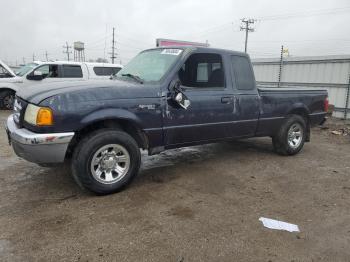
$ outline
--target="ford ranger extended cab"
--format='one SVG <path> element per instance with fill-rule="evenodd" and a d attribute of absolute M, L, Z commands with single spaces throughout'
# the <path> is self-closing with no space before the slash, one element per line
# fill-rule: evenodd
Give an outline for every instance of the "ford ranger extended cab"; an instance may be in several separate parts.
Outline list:
<path fill-rule="evenodd" d="M 79 185 L 98 194 L 106 194 L 119 191 L 131 182 L 138 172 L 141 160 L 140 148 L 147 149 L 149 154 L 157 154 L 164 150 L 220 141 L 253 137 L 271 137 L 276 152 L 285 155 L 294 155 L 301 150 L 305 142 L 310 141 L 310 127 L 324 123 L 328 104 L 327 91 L 320 89 L 257 88 L 249 56 L 243 53 L 217 49 L 197 47 L 170 47 L 145 50 L 133 59 L 109 81 L 94 81 L 54 83 L 21 90 L 17 94 L 13 113 L 7 120 L 6 127 L 10 143 L 17 155 L 29 161 L 41 164 L 70 163 L 73 176 Z"/>
<path fill-rule="evenodd" d="M 36 61 L 23 66 L 15 73 L 0 60 L 0 109 L 12 109 L 15 96 L 15 93 L 22 88 L 32 88 L 30 86 L 42 84 L 46 85 L 49 83 L 56 82 L 79 81 L 94 79 L 108 79 L 113 74 L 117 73 L 123 66 L 118 64 L 98 63 L 74 62 L 59 61 L 45 62 Z M 7 72 L 5 74 L 1 72 Z"/>

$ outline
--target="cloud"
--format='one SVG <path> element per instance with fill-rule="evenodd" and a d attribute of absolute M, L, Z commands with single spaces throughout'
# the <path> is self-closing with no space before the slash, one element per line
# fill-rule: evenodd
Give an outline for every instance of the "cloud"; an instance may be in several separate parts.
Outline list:
<path fill-rule="evenodd" d="M 123 1 L 107 0 L 99 1 L 65 0 L 55 1 L 51 0 L 39 1 L 0 0 L 0 22 L 1 26 L 0 41 L 0 58 L 12 62 L 22 62 L 23 56 L 27 62 L 31 60 L 34 52 L 36 59 L 44 59 L 44 53 L 48 51 L 50 59 L 64 59 L 63 46 L 67 40 L 71 44 L 75 41 L 83 41 L 86 45 L 86 58 L 110 57 L 112 27 L 116 27 L 116 35 L 118 59 L 126 62 L 141 50 L 155 46 L 155 37 L 172 38 L 193 41 L 208 41 L 212 46 L 240 50 L 244 49 L 244 33 L 239 31 L 240 18 L 247 17 L 255 18 L 285 14 L 298 14 L 312 10 L 332 10 L 336 8 L 349 6 L 346 0 L 331 1 L 301 0 L 290 1 L 272 0 L 259 1 L 225 0 L 218 1 L 208 0 L 185 0 L 171 1 L 159 0 L 139 1 L 133 0 Z M 344 26 L 350 23 L 350 8 L 322 15 L 310 12 L 310 16 L 303 16 L 287 19 L 266 20 L 262 19 L 255 24 L 256 32 L 249 34 L 248 49 L 252 56 L 278 56 L 281 44 L 287 45 L 292 55 L 318 55 L 350 53 L 350 39 L 344 32 Z"/>

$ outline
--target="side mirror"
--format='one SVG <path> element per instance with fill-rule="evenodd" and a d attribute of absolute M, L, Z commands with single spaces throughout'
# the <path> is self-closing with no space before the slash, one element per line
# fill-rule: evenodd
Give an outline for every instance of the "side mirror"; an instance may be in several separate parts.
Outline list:
<path fill-rule="evenodd" d="M 44 78 L 44 76 L 41 71 L 35 71 L 31 72 L 30 74 L 28 74 L 26 78 L 29 80 L 43 80 Z"/>
<path fill-rule="evenodd" d="M 182 107 L 183 109 L 187 109 L 190 105 L 191 104 L 189 99 L 188 98 L 183 92 L 181 86 L 181 82 L 178 80 L 173 80 L 170 84 L 168 90 L 169 88 L 170 95 L 169 99 L 176 105 Z"/>
<path fill-rule="evenodd" d="M 180 106 L 185 109 L 187 109 L 190 105 L 191 104 L 189 99 L 181 92 L 180 92 L 179 93 L 178 92 L 174 98 L 174 99 L 177 103 Z"/>

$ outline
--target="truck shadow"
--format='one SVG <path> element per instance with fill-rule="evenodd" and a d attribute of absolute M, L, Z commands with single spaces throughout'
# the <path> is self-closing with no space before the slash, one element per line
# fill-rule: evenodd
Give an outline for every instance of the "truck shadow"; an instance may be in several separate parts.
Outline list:
<path fill-rule="evenodd" d="M 172 180 L 181 175 L 181 172 L 176 172 L 177 169 L 182 168 L 187 168 L 192 169 L 191 165 L 204 163 L 209 161 L 216 162 L 220 159 L 226 159 L 229 161 L 242 161 L 242 157 L 261 157 L 275 154 L 272 146 L 271 139 L 261 138 L 255 139 L 238 140 L 227 142 L 217 143 L 183 148 L 166 151 L 158 155 L 148 156 L 146 151 L 142 155 L 142 165 L 139 176 L 135 181 L 132 186 L 139 186 L 148 183 L 165 183 Z"/>
<path fill-rule="evenodd" d="M 230 161 L 241 163 L 246 161 L 248 165 L 251 158 L 263 158 L 274 154 L 270 139 L 250 139 L 237 141 L 219 143 L 169 150 L 158 155 L 148 156 L 146 152 L 142 152 L 142 164 L 140 172 L 138 176 L 129 187 L 134 189 L 149 183 L 166 183 L 183 175 L 181 170 L 191 170 L 195 175 L 196 169 L 196 165 L 200 165 L 207 162 Z M 29 164 L 25 161 L 21 161 L 16 168 L 19 175 L 15 179 L 18 186 L 28 194 L 35 188 L 36 199 L 41 200 L 49 197 L 48 201 L 59 202 L 67 199 L 79 197 L 88 197 L 94 195 L 86 191 L 82 191 L 76 184 L 71 174 L 69 166 L 60 166 L 49 168 L 39 167 L 34 164 Z"/>

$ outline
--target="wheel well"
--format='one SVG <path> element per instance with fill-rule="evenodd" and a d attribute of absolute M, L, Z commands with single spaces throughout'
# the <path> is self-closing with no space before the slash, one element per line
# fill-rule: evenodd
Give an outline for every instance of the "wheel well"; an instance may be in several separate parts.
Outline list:
<path fill-rule="evenodd" d="M 0 93 L 5 91 L 9 91 L 15 93 L 16 93 L 16 91 L 10 88 L 6 88 L 0 87 Z"/>
<path fill-rule="evenodd" d="M 307 132 L 306 141 L 307 142 L 311 141 L 310 140 L 310 126 L 309 115 L 306 109 L 302 108 L 295 108 L 297 109 L 293 109 L 289 114 L 293 114 L 302 116 L 305 119 Z"/>
<path fill-rule="evenodd" d="M 108 119 L 106 120 L 101 120 L 90 124 L 81 129 L 82 130 L 77 131 L 69 145 L 67 151 L 66 158 L 70 158 L 76 145 L 78 144 L 80 140 L 88 134 L 99 129 L 108 128 L 112 128 L 124 131 L 125 132 L 134 138 L 140 148 L 144 149 L 148 149 L 148 139 L 145 133 L 131 121 L 123 119 Z"/>

